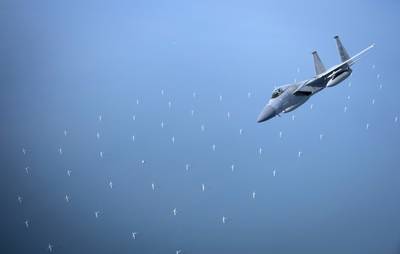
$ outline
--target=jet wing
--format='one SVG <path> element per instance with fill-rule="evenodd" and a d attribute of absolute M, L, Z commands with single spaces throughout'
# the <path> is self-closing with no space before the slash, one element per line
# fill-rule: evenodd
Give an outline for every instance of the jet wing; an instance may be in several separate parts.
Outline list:
<path fill-rule="evenodd" d="M 341 68 L 345 66 L 350 66 L 357 62 L 359 59 L 360 61 L 360 56 L 375 46 L 375 44 L 373 44 L 363 50 L 349 59 L 337 65 L 332 67 L 326 71 L 316 76 L 315 79 L 309 80 L 300 85 L 298 88 L 293 91 L 294 96 L 295 95 L 308 95 L 322 89 L 326 84 L 325 80 L 336 71 Z"/>
<path fill-rule="evenodd" d="M 326 83 L 323 78 L 318 78 L 314 79 L 308 80 L 298 86 L 293 92 L 294 95 L 309 95 L 313 94 L 318 91 L 324 88 L 326 84 Z"/>
<path fill-rule="evenodd" d="M 329 76 L 330 75 L 337 70 L 344 66 L 351 66 L 359 60 L 360 60 L 361 55 L 363 54 L 375 46 L 375 44 L 373 44 L 371 45 L 360 52 L 349 59 L 335 66 L 334 66 L 325 72 L 320 75 L 317 76 L 318 78 L 323 77 Z"/>

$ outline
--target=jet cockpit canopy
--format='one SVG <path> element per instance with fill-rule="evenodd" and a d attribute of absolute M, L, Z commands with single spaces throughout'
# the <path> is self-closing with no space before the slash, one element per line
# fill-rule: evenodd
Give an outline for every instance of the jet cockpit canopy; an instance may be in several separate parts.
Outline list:
<path fill-rule="evenodd" d="M 281 88 L 276 88 L 272 93 L 271 99 L 276 98 L 281 95 L 284 91 L 284 89 L 280 87 Z"/>

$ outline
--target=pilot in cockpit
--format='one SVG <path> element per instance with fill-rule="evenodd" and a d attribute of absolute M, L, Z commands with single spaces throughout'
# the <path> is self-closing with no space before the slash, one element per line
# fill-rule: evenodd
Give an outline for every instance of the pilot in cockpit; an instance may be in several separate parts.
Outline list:
<path fill-rule="evenodd" d="M 280 88 L 278 88 L 274 90 L 271 97 L 272 99 L 277 97 L 283 93 L 284 89 Z"/>

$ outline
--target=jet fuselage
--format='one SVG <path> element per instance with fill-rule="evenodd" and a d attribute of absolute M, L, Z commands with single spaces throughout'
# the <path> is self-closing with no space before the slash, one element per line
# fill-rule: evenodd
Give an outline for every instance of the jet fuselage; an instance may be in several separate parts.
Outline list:
<path fill-rule="evenodd" d="M 303 82 L 299 82 L 301 83 L 289 85 L 283 87 L 283 92 L 279 96 L 270 99 L 263 109 L 258 117 L 257 122 L 262 122 L 268 120 L 281 113 L 287 113 L 292 111 L 306 102 L 312 95 L 294 95 L 293 93 L 298 87 Z"/>

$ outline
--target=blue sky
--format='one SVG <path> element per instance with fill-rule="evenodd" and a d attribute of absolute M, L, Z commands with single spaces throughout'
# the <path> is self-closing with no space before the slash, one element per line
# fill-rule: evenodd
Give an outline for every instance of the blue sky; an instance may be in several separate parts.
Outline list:
<path fill-rule="evenodd" d="M 399 152 L 400 105 L 397 72 L 399 53 L 399 3 L 395 1 L 281 1 L 277 2 L 255 1 L 64 1 L 4 1 L 0 4 L 1 52 L 0 130 L 2 171 L 1 247 L 6 253 L 47 252 L 50 243 L 55 253 L 173 253 L 177 250 L 187 253 L 397 253 L 400 249 Z M 311 52 L 317 49 L 326 67 L 338 64 L 339 58 L 333 38 L 337 33 L 351 56 L 374 42 L 376 46 L 354 66 L 353 76 L 338 86 L 324 90 L 295 111 L 258 125 L 256 119 L 275 86 L 313 77 L 314 73 Z M 136 240 L 131 238 L 131 232 L 138 232 Z"/>

